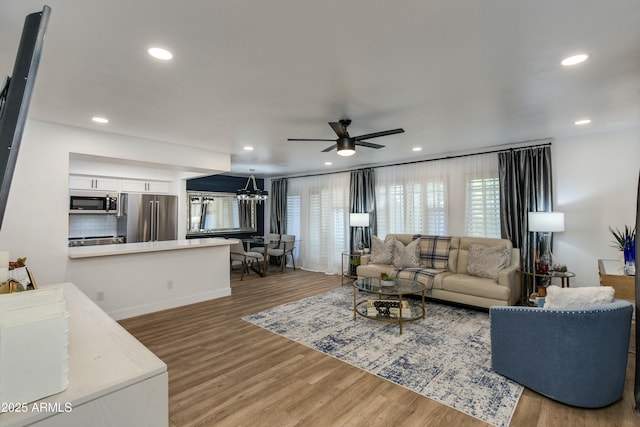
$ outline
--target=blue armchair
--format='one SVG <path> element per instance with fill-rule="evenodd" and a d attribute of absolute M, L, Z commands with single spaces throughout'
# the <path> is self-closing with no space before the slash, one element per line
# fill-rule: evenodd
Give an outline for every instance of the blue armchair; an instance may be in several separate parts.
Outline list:
<path fill-rule="evenodd" d="M 525 307 L 497 306 L 490 308 L 492 364 L 493 370 L 517 382 L 534 391 L 557 401 L 574 406 L 588 408 L 599 408 L 613 403 L 622 397 L 625 381 L 633 306 L 628 301 L 616 300 L 611 303 L 589 308 L 556 310 Z"/>

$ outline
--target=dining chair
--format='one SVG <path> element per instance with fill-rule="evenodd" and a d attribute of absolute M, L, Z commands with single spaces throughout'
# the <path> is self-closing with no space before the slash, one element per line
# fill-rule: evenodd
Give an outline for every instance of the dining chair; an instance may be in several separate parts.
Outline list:
<path fill-rule="evenodd" d="M 245 251 L 244 246 L 241 242 L 236 244 L 230 245 L 230 252 L 231 270 L 235 266 L 242 265 L 242 270 L 241 281 L 245 273 L 250 275 L 250 267 L 259 274 L 263 275 L 262 268 L 264 258 L 262 253 L 259 252 Z"/>
<path fill-rule="evenodd" d="M 291 256 L 293 267 L 295 272 L 295 262 L 293 252 L 295 245 L 295 235 L 282 234 L 280 238 L 280 244 L 277 248 L 269 250 L 269 256 L 279 257 L 280 269 L 283 272 L 286 265 L 287 256 Z"/>
<path fill-rule="evenodd" d="M 240 266 L 241 268 L 241 281 L 243 278 L 245 271 L 248 275 L 248 268 L 246 262 L 246 257 L 244 247 L 242 243 L 238 243 L 236 244 L 230 245 L 230 264 L 231 272 L 233 272 L 234 268 Z"/>

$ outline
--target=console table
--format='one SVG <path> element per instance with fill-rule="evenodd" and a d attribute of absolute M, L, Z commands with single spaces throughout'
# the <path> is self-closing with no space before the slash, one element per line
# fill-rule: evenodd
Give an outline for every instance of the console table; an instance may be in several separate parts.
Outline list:
<path fill-rule="evenodd" d="M 598 267 L 601 286 L 612 286 L 615 290 L 615 298 L 620 299 L 635 300 L 635 276 L 629 276 L 624 274 L 624 266 L 622 262 L 617 260 L 608 260 L 598 259 Z"/>

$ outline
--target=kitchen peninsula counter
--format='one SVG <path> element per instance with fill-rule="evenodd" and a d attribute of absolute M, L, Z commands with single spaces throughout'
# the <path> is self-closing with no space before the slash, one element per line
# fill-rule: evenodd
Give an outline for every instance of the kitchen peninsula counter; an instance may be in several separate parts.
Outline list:
<path fill-rule="evenodd" d="M 98 257 L 154 252 L 179 250 L 219 246 L 227 246 L 241 242 L 236 239 L 212 238 L 203 238 L 201 239 L 192 239 L 150 242 L 129 243 L 78 247 L 70 247 L 68 250 L 68 257 L 72 259 Z"/>
<path fill-rule="evenodd" d="M 240 242 L 235 239 L 212 238 L 139 243 L 130 243 L 99 246 L 68 247 L 68 260 L 65 280 L 73 283 L 112 317 L 116 320 L 227 296 L 231 294 L 230 279 L 230 245 Z"/>

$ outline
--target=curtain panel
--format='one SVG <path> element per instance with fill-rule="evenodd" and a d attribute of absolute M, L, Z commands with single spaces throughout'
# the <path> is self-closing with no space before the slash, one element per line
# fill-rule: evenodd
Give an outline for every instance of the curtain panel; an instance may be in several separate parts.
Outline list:
<path fill-rule="evenodd" d="M 440 159 L 401 165 L 380 167 L 376 169 L 376 199 L 377 233 L 381 238 L 390 233 L 402 233 L 488 237 L 500 237 L 499 207 L 498 162 L 496 154 L 479 154 L 446 159 Z"/>
<path fill-rule="evenodd" d="M 295 234 L 298 241 L 299 253 L 296 257 L 296 264 L 305 269 L 313 271 L 319 271 L 331 274 L 340 274 L 342 270 L 342 253 L 348 249 L 348 235 L 349 231 L 348 216 L 349 210 L 350 172 L 288 179 L 287 202 L 287 234 Z"/>
<path fill-rule="evenodd" d="M 375 170 L 371 168 L 367 168 L 350 172 L 350 213 L 370 213 L 369 222 L 369 227 L 350 227 L 350 243 L 349 247 L 352 252 L 356 250 L 356 246 L 359 241 L 363 242 L 364 247 L 371 248 L 371 238 L 376 232 L 376 221 L 375 180 Z"/>
<path fill-rule="evenodd" d="M 277 234 L 287 234 L 287 229 L 286 225 L 287 219 L 287 179 L 285 178 L 272 180 L 271 185 L 270 217 L 270 233 Z"/>
<path fill-rule="evenodd" d="M 498 153 L 500 176 L 501 233 L 503 238 L 510 239 L 515 247 L 521 248 L 521 264 L 524 270 L 534 271 L 535 255 L 540 249 L 539 239 L 535 238 L 528 231 L 528 212 L 553 211 L 552 170 L 550 145 L 510 150 Z"/>

